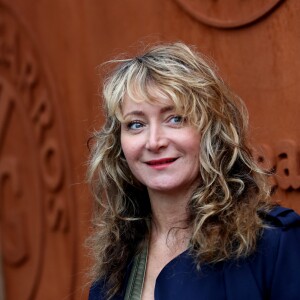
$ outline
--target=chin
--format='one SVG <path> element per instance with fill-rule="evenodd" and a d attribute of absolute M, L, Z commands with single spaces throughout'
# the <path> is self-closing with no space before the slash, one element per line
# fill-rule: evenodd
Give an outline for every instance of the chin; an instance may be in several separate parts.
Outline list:
<path fill-rule="evenodd" d="M 160 192 L 166 193 L 170 193 L 170 194 L 184 190 L 188 189 L 186 187 L 170 185 L 163 185 L 159 184 L 161 185 L 150 185 L 147 187 L 149 191 L 150 190 Z"/>

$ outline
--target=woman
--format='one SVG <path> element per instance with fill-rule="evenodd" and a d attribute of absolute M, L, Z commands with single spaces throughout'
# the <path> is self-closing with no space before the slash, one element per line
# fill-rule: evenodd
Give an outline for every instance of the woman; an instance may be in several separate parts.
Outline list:
<path fill-rule="evenodd" d="M 276 299 L 300 299 L 300 218 L 291 210 L 282 208 L 271 203 L 270 194 L 265 175 L 255 164 L 248 148 L 246 138 L 247 117 L 245 109 L 241 102 L 228 88 L 204 58 L 193 49 L 181 43 L 154 46 L 142 56 L 117 61 L 118 65 L 105 82 L 103 90 L 106 113 L 106 122 L 102 130 L 96 133 L 89 169 L 89 177 L 97 202 L 95 221 L 95 233 L 91 239 L 95 255 L 94 282 L 90 291 L 90 300 L 109 299 Z"/>

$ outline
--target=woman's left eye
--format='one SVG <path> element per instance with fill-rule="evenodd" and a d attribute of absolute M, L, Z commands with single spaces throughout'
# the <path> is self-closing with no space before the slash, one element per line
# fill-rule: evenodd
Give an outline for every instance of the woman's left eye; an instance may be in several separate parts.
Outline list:
<path fill-rule="evenodd" d="M 183 117 L 178 115 L 179 116 L 172 116 L 169 121 L 171 121 L 169 122 L 175 124 L 179 124 L 183 123 Z"/>

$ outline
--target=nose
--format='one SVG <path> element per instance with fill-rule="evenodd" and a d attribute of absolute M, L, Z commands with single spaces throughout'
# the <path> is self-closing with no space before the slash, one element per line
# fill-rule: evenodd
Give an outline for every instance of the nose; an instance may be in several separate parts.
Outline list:
<path fill-rule="evenodd" d="M 157 152 L 166 147 L 167 147 L 168 143 L 168 138 L 162 127 L 163 126 L 156 125 L 154 125 L 149 127 L 147 139 L 146 144 L 145 146 L 147 150 L 154 152 Z"/>

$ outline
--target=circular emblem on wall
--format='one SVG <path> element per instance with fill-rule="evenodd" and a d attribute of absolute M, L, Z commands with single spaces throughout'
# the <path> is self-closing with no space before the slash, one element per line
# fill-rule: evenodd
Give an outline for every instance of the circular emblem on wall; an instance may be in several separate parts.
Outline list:
<path fill-rule="evenodd" d="M 73 281 L 75 254 L 74 204 L 70 189 L 70 169 L 68 165 L 68 151 L 55 89 L 45 65 L 39 55 L 33 39 L 29 34 L 24 23 L 7 5 L 0 4 L 0 207 L 1 251 L 3 262 L 3 271 L 5 279 L 5 291 L 7 299 L 61 299 L 72 294 L 74 286 Z M 53 288 L 45 289 L 49 283 Z M 48 293 L 48 297 L 44 295 L 44 290 Z"/>
<path fill-rule="evenodd" d="M 285 0 L 263 0 L 265 1 L 257 0 L 248 1 L 234 0 L 221 1 L 215 0 L 175 0 L 182 8 L 195 18 L 204 24 L 219 28 L 234 28 L 243 26 L 251 23 L 266 15 L 278 6 L 278 5 Z"/>

